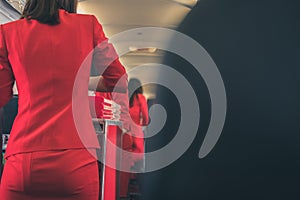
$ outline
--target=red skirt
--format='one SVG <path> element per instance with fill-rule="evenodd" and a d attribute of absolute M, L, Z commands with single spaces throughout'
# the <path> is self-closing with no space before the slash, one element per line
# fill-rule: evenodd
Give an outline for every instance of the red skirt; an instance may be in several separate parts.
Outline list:
<path fill-rule="evenodd" d="M 0 199 L 11 200 L 92 200 L 98 200 L 99 192 L 99 182 L 97 160 L 85 149 L 73 149 L 71 150 L 45 151 L 19 154 L 9 156 L 6 161 L 1 181 L 0 192 Z"/>

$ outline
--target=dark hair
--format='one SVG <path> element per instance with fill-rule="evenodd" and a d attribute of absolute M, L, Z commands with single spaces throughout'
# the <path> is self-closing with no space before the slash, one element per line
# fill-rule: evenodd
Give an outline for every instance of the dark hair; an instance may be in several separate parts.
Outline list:
<path fill-rule="evenodd" d="M 25 18 L 26 20 L 34 19 L 44 24 L 55 25 L 60 23 L 59 16 L 59 9 L 63 9 L 70 13 L 76 13 L 78 0 L 27 0 L 23 12 L 21 16 L 21 19 Z"/>
<path fill-rule="evenodd" d="M 132 107 L 133 105 L 134 98 L 137 98 L 138 93 L 139 94 L 143 94 L 143 90 L 140 80 L 136 79 L 137 78 L 133 78 L 129 80 L 128 86 L 129 94 L 128 93 L 129 97 L 129 106 Z M 131 97 L 130 95 L 131 93 Z"/>

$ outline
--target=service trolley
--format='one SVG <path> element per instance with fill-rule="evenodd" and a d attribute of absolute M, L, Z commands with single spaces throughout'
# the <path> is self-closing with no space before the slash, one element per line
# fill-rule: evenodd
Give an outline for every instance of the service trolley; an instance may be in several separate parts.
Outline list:
<path fill-rule="evenodd" d="M 119 171 L 120 167 L 121 159 L 121 153 L 118 147 L 121 147 L 122 139 L 122 122 L 113 120 L 93 119 L 93 122 L 100 145 L 100 149 L 97 154 L 99 162 L 100 186 L 100 195 L 99 200 L 120 200 L 119 193 L 119 189 L 120 185 L 119 180 L 120 180 L 119 175 Z"/>

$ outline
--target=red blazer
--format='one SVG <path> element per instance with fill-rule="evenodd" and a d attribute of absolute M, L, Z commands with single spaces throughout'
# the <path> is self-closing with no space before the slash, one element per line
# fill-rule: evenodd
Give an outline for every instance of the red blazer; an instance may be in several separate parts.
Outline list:
<path fill-rule="evenodd" d="M 6 104 L 12 96 L 12 88 L 14 80 L 16 80 L 19 94 L 19 110 L 12 129 L 6 153 L 6 157 L 13 154 L 27 152 L 49 150 L 77 148 L 98 148 L 98 143 L 94 131 L 89 112 L 87 90 L 91 63 L 103 74 L 105 84 L 111 91 L 119 79 L 123 76 L 120 87 L 126 87 L 127 76 L 124 68 L 120 63 L 112 45 L 108 43 L 101 26 L 93 15 L 71 14 L 63 10 L 59 10 L 61 24 L 53 26 L 42 24 L 35 20 L 29 20 L 23 19 L 0 26 L 0 107 Z M 104 70 L 105 66 L 109 67 Z"/>
<path fill-rule="evenodd" d="M 142 94 L 137 94 L 137 97 L 134 97 L 133 103 L 132 107 L 129 108 L 130 115 L 133 121 L 134 122 L 138 125 L 143 126 L 148 125 L 149 121 L 148 108 L 147 101 L 144 95 Z"/>
<path fill-rule="evenodd" d="M 132 119 L 131 130 L 131 135 L 135 137 L 132 138 L 133 142 L 132 147 L 133 152 L 138 153 L 144 153 L 144 141 L 143 136 L 144 138 L 144 133 L 142 129 L 142 126 L 144 126 L 148 125 L 149 121 L 148 108 L 147 101 L 144 95 L 142 94 L 137 94 L 134 98 L 132 107 L 129 108 L 129 112 Z M 136 155 L 132 160 L 137 161 L 143 158 L 143 155 Z"/>

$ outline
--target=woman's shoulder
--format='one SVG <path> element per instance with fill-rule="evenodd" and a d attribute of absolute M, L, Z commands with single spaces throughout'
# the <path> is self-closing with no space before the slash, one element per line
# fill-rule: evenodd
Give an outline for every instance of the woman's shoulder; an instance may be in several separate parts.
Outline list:
<path fill-rule="evenodd" d="M 72 18 L 73 21 L 77 21 L 77 23 L 82 22 L 86 24 L 100 24 L 100 23 L 95 15 L 91 14 L 74 13 L 68 13 L 68 17 L 69 15 L 71 19 Z"/>
<path fill-rule="evenodd" d="M 75 13 L 70 13 L 65 10 L 61 9 L 59 11 L 61 17 L 65 15 L 79 19 L 91 19 L 95 18 L 95 16 L 91 14 Z"/>
<path fill-rule="evenodd" d="M 19 20 L 12 21 L 2 24 L 0 24 L 1 26 L 7 28 L 15 26 L 18 26 L 18 24 L 23 22 L 27 20 L 25 19 L 17 19 Z"/>
<path fill-rule="evenodd" d="M 139 100 L 146 100 L 146 98 L 143 94 L 139 93 L 138 92 L 137 97 Z"/>

